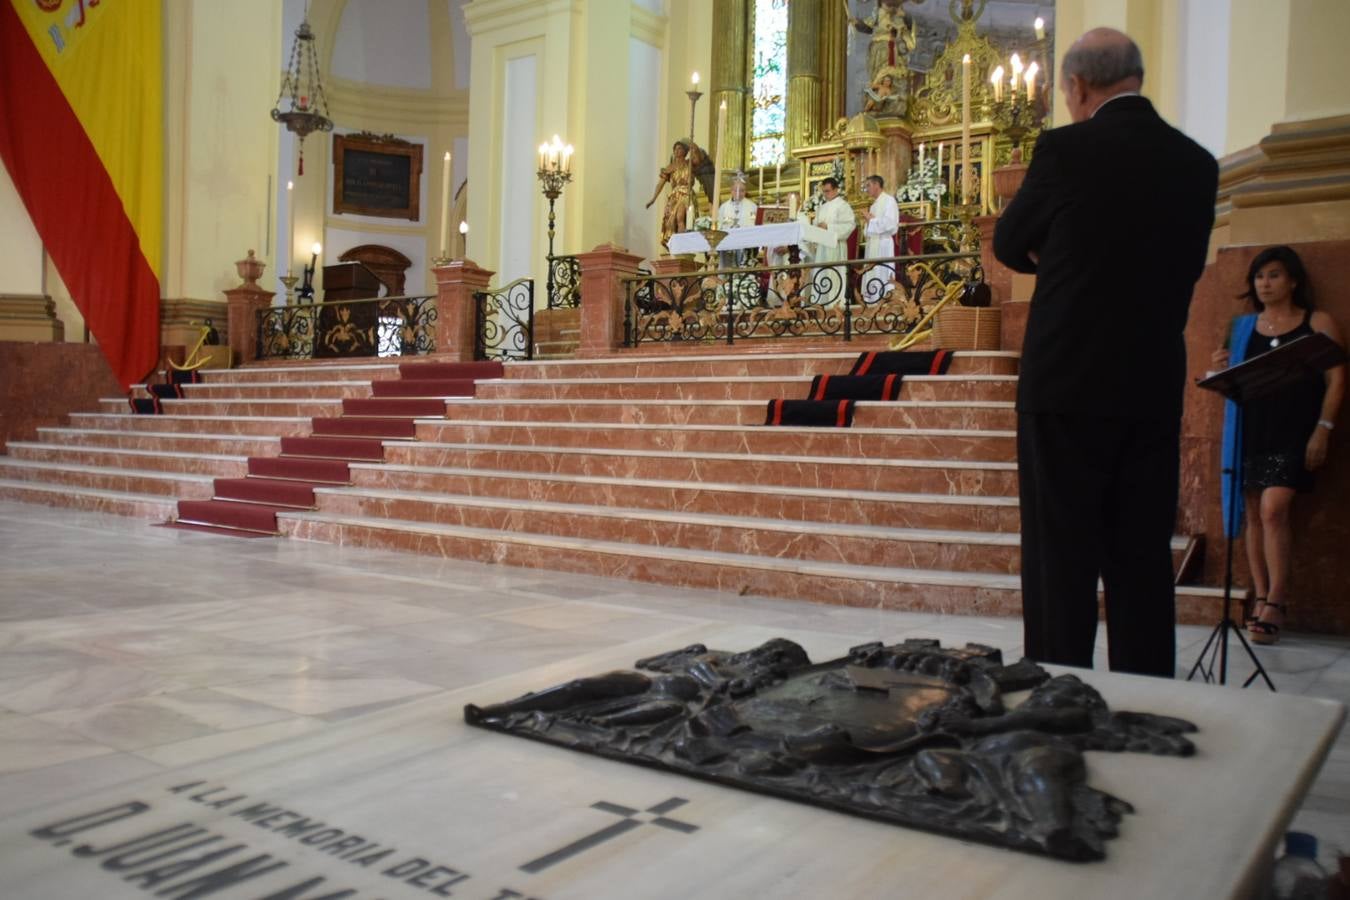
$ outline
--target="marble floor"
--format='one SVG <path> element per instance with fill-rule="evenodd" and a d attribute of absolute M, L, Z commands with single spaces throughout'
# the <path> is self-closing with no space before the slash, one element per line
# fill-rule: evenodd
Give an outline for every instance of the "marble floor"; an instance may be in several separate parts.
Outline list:
<path fill-rule="evenodd" d="M 623 656 L 626 646 L 672 648 L 689 643 L 699 629 L 755 629 L 809 636 L 813 656 L 869 640 L 920 636 L 992 644 L 1014 659 L 1020 652 L 1020 623 L 1015 620 L 914 614 L 836 607 L 285 540 L 244 540 L 156 527 L 116 517 L 0 502 L 0 821 L 164 773 L 305 742 L 312 747 L 354 723 L 430 708 L 441 699 L 453 713 L 467 689 L 538 669 L 541 686 L 554 683 L 547 673 L 580 658 Z M 1350 640 L 1290 634 L 1279 646 L 1258 650 L 1282 693 L 1350 700 Z M 1350 849 L 1350 735 L 1342 733 L 1294 819 L 1294 826 L 1319 836 L 1324 861 Z M 1180 627 L 1178 665 L 1184 675 L 1209 630 L 1203 627 Z M 23 897 L 68 896 L 38 880 Z M 324 772 L 322 757 L 310 761 L 314 779 L 346 777 L 340 771 Z M 1248 670 L 1245 658 L 1234 658 L 1232 681 L 1240 684 Z"/>

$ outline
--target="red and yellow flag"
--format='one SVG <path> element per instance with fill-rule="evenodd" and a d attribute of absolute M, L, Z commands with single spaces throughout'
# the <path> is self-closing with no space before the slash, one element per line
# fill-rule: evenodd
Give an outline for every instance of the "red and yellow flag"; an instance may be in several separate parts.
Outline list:
<path fill-rule="evenodd" d="M 0 155 L 49 254 L 117 377 L 126 385 L 141 380 L 158 362 L 160 287 L 163 220 L 162 0 L 0 0 Z"/>

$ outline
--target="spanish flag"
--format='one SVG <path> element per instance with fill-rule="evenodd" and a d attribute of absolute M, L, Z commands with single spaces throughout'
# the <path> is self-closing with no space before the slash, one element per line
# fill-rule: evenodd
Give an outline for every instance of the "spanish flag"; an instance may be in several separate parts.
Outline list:
<path fill-rule="evenodd" d="M 158 356 L 163 207 L 162 0 L 0 0 L 0 155 L 49 254 L 119 380 L 126 386 L 140 380 L 155 367 Z"/>

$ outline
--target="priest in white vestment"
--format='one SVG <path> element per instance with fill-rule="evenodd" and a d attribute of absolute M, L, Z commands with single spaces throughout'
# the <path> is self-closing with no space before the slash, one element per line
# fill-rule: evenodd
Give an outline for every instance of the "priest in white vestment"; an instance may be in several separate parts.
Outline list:
<path fill-rule="evenodd" d="M 757 225 L 758 204 L 746 197 L 746 176 L 738 172 L 733 179 L 731 187 L 731 197 L 719 206 L 717 220 L 717 229 L 730 232 L 736 229 Z M 722 268 L 739 267 L 747 262 L 747 252 L 742 250 L 719 253 Z"/>
<path fill-rule="evenodd" d="M 890 258 L 896 256 L 894 239 L 899 227 L 899 212 L 897 200 L 884 190 L 884 179 L 879 175 L 869 175 L 864 184 L 866 192 L 874 200 L 865 215 L 865 258 L 870 259 Z M 878 302 L 893 290 L 894 264 L 879 264 L 866 271 L 861 280 L 861 296 L 864 303 Z"/>
<path fill-rule="evenodd" d="M 821 181 L 821 192 L 826 201 L 815 211 L 814 224 L 818 227 L 828 230 L 835 236 L 837 243 L 833 248 L 815 243 L 809 246 L 813 263 L 843 261 L 848 259 L 848 239 L 856 226 L 856 217 L 852 208 L 840 193 L 838 182 L 832 177 Z M 824 305 L 833 305 L 840 302 L 847 285 L 847 266 L 816 269 L 813 278 L 815 289 L 815 302 Z"/>

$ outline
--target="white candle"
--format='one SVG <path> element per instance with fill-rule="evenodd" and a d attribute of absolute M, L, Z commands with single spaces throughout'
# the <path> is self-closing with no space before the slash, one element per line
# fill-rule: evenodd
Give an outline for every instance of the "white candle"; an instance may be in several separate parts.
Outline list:
<path fill-rule="evenodd" d="M 759 179 L 758 190 L 760 202 L 763 202 L 764 196 L 764 169 L 761 165 L 759 172 Z"/>
<path fill-rule="evenodd" d="M 919 152 L 918 156 L 919 162 L 919 169 L 922 174 L 925 160 L 925 144 L 921 143 L 919 147 Z"/>
<path fill-rule="evenodd" d="M 776 163 L 775 168 L 775 201 L 776 203 L 781 196 L 781 161 Z"/>
<path fill-rule="evenodd" d="M 294 204 L 294 188 L 293 181 L 287 180 L 286 211 L 288 226 L 288 243 L 285 249 L 284 258 L 286 262 L 286 272 L 289 276 L 293 270 L 294 236 L 295 225 Z"/>
<path fill-rule="evenodd" d="M 1043 40 L 1045 36 L 1044 24 L 1044 19 L 1038 16 L 1034 21 L 1033 25 L 1035 36 L 1037 41 Z"/>
<path fill-rule="evenodd" d="M 538 167 L 541 172 L 546 169 L 548 149 L 547 143 L 539 145 L 539 162 Z"/>
<path fill-rule="evenodd" d="M 939 142 L 937 157 L 937 168 L 938 178 L 942 177 L 943 162 L 944 146 L 944 142 Z M 935 217 L 941 219 L 941 193 L 936 201 L 936 210 Z"/>
<path fill-rule="evenodd" d="M 720 190 L 722 147 L 725 139 L 727 118 L 727 108 L 726 101 L 722 100 L 719 106 L 717 126 L 717 151 L 714 169 L 713 192 L 711 199 L 711 214 L 715 216 L 719 206 Z"/>
<path fill-rule="evenodd" d="M 967 54 L 963 56 L 962 83 L 962 158 L 963 162 L 962 177 L 962 204 L 969 204 L 971 189 L 971 88 L 971 56 Z"/>
<path fill-rule="evenodd" d="M 440 249 L 439 256 L 447 259 L 449 255 L 448 232 L 448 220 L 450 201 L 452 154 L 447 150 L 443 157 L 443 179 L 441 196 Z"/>
<path fill-rule="evenodd" d="M 1035 81 L 1039 68 L 1038 63 L 1033 61 L 1027 69 L 1025 74 L 1026 96 L 1029 103 L 1035 99 Z"/>
<path fill-rule="evenodd" d="M 566 173 L 570 173 L 570 161 L 574 152 L 574 149 L 572 145 L 568 144 L 563 149 L 563 171 Z"/>
<path fill-rule="evenodd" d="M 1023 69 L 1023 65 L 1018 54 L 1014 53 L 1011 58 L 1010 62 L 1012 75 L 1011 78 L 1011 99 L 1015 102 L 1017 95 L 1019 82 L 1020 82 Z"/>
<path fill-rule="evenodd" d="M 700 81 L 700 77 L 698 71 L 693 71 L 691 78 L 691 84 L 693 90 L 697 90 Z"/>
<path fill-rule="evenodd" d="M 996 67 L 991 75 L 990 80 L 994 90 L 994 98 L 995 102 L 1001 102 L 1002 98 L 1002 90 L 1004 71 L 1002 65 Z"/>
<path fill-rule="evenodd" d="M 462 242 L 462 255 L 467 259 L 467 238 L 469 230 L 469 227 L 466 221 L 461 221 L 458 227 Z"/>
<path fill-rule="evenodd" d="M 789 221 L 795 221 L 797 214 L 797 196 L 796 192 L 789 193 L 788 204 L 788 215 Z"/>

